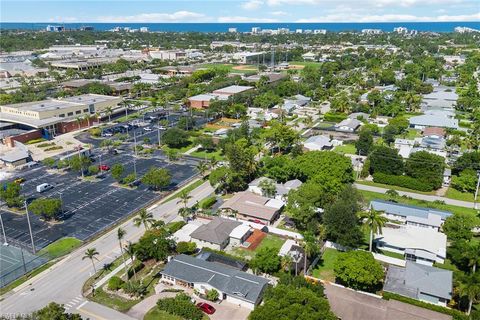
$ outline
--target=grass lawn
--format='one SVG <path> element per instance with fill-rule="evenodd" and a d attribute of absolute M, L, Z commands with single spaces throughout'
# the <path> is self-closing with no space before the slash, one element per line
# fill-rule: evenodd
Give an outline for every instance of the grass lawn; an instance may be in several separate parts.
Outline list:
<path fill-rule="evenodd" d="M 451 205 L 434 202 L 425 201 L 425 200 L 412 199 L 401 197 L 396 197 L 395 200 L 399 203 L 401 203 L 423 207 L 437 208 L 435 209 L 450 211 L 455 214 L 467 213 L 476 216 L 476 211 L 472 208 L 468 208 Z M 374 199 L 390 200 L 390 196 L 384 194 L 362 190 L 358 190 L 363 196 L 366 201 L 370 201 Z"/>
<path fill-rule="evenodd" d="M 383 188 L 387 189 L 391 189 L 399 191 L 409 192 L 427 195 L 435 195 L 435 191 L 425 192 L 397 186 L 384 184 L 373 182 L 374 181 L 369 181 L 357 180 L 356 183 L 360 184 L 365 185 Z"/>
<path fill-rule="evenodd" d="M 451 187 L 449 187 L 445 196 L 446 197 L 452 199 L 464 201 L 474 202 L 474 194 L 472 193 L 467 193 L 459 191 Z"/>
<path fill-rule="evenodd" d="M 162 310 L 160 310 L 155 306 L 146 313 L 143 319 L 144 320 L 182 320 L 184 319 L 176 315 L 174 315 Z"/>
<path fill-rule="evenodd" d="M 421 135 L 419 131 L 414 129 L 408 129 L 405 133 L 401 135 L 401 138 L 406 139 L 412 140 L 418 137 L 421 137 Z"/>
<path fill-rule="evenodd" d="M 335 123 L 327 122 L 319 122 L 317 126 L 316 127 L 320 129 L 324 129 L 332 127 L 334 124 Z"/>
<path fill-rule="evenodd" d="M 392 252 L 385 250 L 377 250 L 376 252 L 383 255 L 394 258 L 402 260 L 406 260 L 405 259 L 404 255 L 398 253 Z"/>
<path fill-rule="evenodd" d="M 313 271 L 313 276 L 317 278 L 333 282 L 335 279 L 334 270 L 333 272 L 335 262 L 336 262 L 338 255 L 339 257 L 340 252 L 336 250 L 331 248 L 327 248 L 324 252 L 322 256 L 317 265 Z"/>
<path fill-rule="evenodd" d="M 355 145 L 351 144 L 343 144 L 345 145 L 337 146 L 332 150 L 338 153 L 345 154 L 356 154 L 357 151 Z"/>
<path fill-rule="evenodd" d="M 185 191 L 186 192 L 190 193 L 193 190 L 198 187 L 205 182 L 203 179 L 200 179 L 195 181 L 186 187 L 180 190 L 169 197 L 162 202 L 162 204 L 170 201 L 179 197 L 180 193 Z"/>
<path fill-rule="evenodd" d="M 232 254 L 240 257 L 246 259 L 251 259 L 255 256 L 255 252 L 262 248 L 267 247 L 275 250 L 279 250 L 285 241 L 285 240 L 276 236 L 268 234 L 257 247 L 253 251 L 242 248 L 236 248 L 231 252 Z"/>
<path fill-rule="evenodd" d="M 82 241 L 75 238 L 70 237 L 66 237 L 58 240 L 50 244 L 46 247 L 42 249 L 39 253 L 40 254 L 48 253 L 48 254 L 52 259 L 55 258 L 62 256 L 72 251 L 76 248 L 80 246 L 82 243 Z"/>
<path fill-rule="evenodd" d="M 190 153 L 190 156 L 196 157 L 198 158 L 210 160 L 210 159 L 214 158 L 219 161 L 223 161 L 224 160 L 224 156 L 222 155 L 220 150 L 214 151 L 215 152 L 199 151 L 197 149 L 197 151 Z"/>
<path fill-rule="evenodd" d="M 293 61 L 289 62 L 289 65 L 293 65 L 310 66 L 317 67 L 321 65 L 321 63 L 320 62 L 310 61 Z"/>
<path fill-rule="evenodd" d="M 205 63 L 207 64 L 202 64 L 201 67 L 206 68 L 211 68 L 220 67 L 227 68 L 228 72 L 235 73 L 247 73 L 254 72 L 258 71 L 257 66 L 253 65 L 243 65 L 233 64 Z"/>
<path fill-rule="evenodd" d="M 2 288 L 0 288 L 0 295 L 2 295 L 19 286 L 33 277 L 47 269 L 56 263 L 52 261 L 49 262 L 33 270 L 21 277 L 12 282 L 8 285 Z"/>
<path fill-rule="evenodd" d="M 95 292 L 94 296 L 90 295 L 87 297 L 91 300 L 98 303 L 122 312 L 128 311 L 132 307 L 136 304 L 142 300 L 139 299 L 129 300 L 113 294 L 106 293 L 102 288 L 98 288 Z"/>

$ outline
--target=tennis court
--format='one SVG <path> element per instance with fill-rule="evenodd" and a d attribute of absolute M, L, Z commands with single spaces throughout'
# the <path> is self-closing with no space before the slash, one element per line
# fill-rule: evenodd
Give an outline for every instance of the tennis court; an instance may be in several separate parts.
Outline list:
<path fill-rule="evenodd" d="M 44 257 L 35 255 L 24 249 L 9 245 L 8 246 L 0 245 L 0 288 L 5 286 L 19 277 L 42 265 L 49 260 Z"/>

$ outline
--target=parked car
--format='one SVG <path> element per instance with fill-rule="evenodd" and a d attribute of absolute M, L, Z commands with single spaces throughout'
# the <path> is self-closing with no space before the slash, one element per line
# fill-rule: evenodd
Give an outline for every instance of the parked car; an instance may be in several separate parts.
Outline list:
<path fill-rule="evenodd" d="M 110 167 L 107 165 L 99 165 L 98 167 L 100 171 L 106 171 L 110 170 Z"/>
<path fill-rule="evenodd" d="M 50 184 L 46 183 L 45 183 L 38 185 L 36 188 L 36 189 L 38 193 L 42 193 L 43 192 L 51 189 L 55 187 L 54 186 Z"/>
<path fill-rule="evenodd" d="M 22 177 L 20 178 L 18 178 L 14 180 L 14 183 L 19 184 L 20 184 L 26 181 L 26 179 Z"/>
<path fill-rule="evenodd" d="M 111 137 L 113 136 L 113 132 L 109 131 L 104 131 L 102 134 L 103 137 Z"/>
<path fill-rule="evenodd" d="M 150 127 L 144 127 L 143 130 L 146 131 L 152 131 L 152 128 Z"/>
<path fill-rule="evenodd" d="M 216 309 L 208 303 L 201 302 L 196 305 L 196 306 L 205 313 L 210 315 L 215 313 Z"/>
<path fill-rule="evenodd" d="M 259 224 L 265 225 L 265 222 L 262 221 L 258 219 L 250 219 L 247 221 L 253 222 Z"/>

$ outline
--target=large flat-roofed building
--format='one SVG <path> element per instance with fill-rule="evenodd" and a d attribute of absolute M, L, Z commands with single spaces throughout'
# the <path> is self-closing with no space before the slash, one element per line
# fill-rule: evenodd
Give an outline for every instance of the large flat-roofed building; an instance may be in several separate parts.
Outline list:
<path fill-rule="evenodd" d="M 253 86 L 245 86 L 233 85 L 231 86 L 230 86 L 213 91 L 212 93 L 216 95 L 230 96 L 251 90 L 255 89 L 254 88 Z"/>
<path fill-rule="evenodd" d="M 188 98 L 188 103 L 191 108 L 195 108 L 199 109 L 204 108 L 208 108 L 212 100 L 227 100 L 230 96 L 254 89 L 254 86 L 243 86 L 234 85 L 215 90 L 211 93 L 201 94 L 194 96 Z"/>
<path fill-rule="evenodd" d="M 85 95 L 76 96 L 60 99 L 54 99 L 0 106 L 0 120 L 6 122 L 18 124 L 30 128 L 45 129 L 51 134 L 64 133 L 77 129 L 65 124 L 79 117 L 85 117 L 85 115 L 93 115 L 101 112 L 110 107 L 114 107 L 124 99 L 121 97 L 116 97 L 93 94 L 83 94 Z"/>

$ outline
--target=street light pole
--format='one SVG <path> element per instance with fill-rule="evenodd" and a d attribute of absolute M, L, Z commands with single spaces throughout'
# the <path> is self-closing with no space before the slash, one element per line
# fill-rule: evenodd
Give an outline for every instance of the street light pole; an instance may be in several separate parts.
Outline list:
<path fill-rule="evenodd" d="M 159 148 L 161 147 L 161 143 L 160 128 L 160 120 L 158 120 L 157 133 L 158 131 L 158 146 Z"/>
<path fill-rule="evenodd" d="M 3 221 L 1 214 L 0 212 L 0 223 L 2 230 L 4 241 L 3 245 L 6 246 L 8 246 L 8 244 L 5 231 Z"/>
<path fill-rule="evenodd" d="M 136 162 L 137 153 L 136 136 L 136 132 L 134 129 L 134 146 L 135 154 L 134 152 L 134 157 L 133 161 L 134 159 L 133 165 L 134 163 L 134 172 L 135 178 L 137 177 Z"/>
<path fill-rule="evenodd" d="M 33 253 L 35 254 L 36 252 L 33 236 L 32 231 L 31 225 L 29 217 L 29 213 L 27 204 L 27 200 L 24 201 L 26 213 L 27 219 L 27 221 L 29 229 L 31 241 Z"/>
<path fill-rule="evenodd" d="M 477 204 L 477 198 L 479 190 L 480 182 L 480 170 L 477 171 L 478 178 L 476 188 L 474 199 L 474 209 L 478 209 Z"/>

